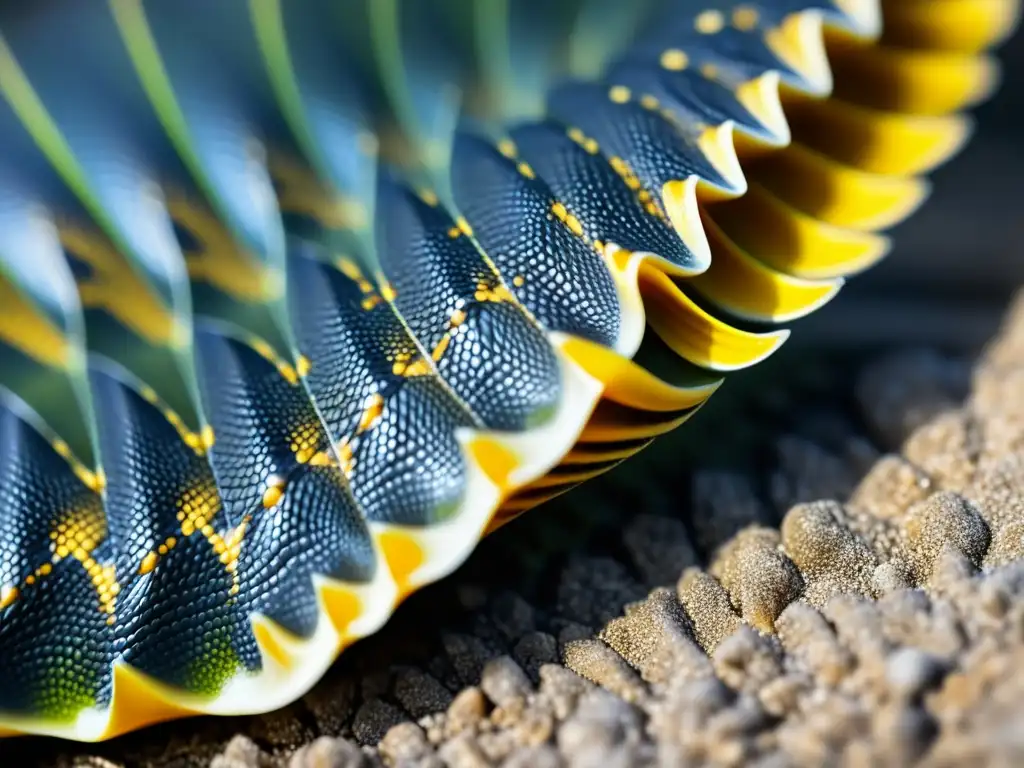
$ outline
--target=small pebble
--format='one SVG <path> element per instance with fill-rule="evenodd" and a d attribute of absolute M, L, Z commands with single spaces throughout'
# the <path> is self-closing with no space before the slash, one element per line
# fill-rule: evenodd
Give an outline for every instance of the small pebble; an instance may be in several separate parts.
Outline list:
<path fill-rule="evenodd" d="M 483 692 L 477 687 L 468 687 L 459 693 L 453 700 L 447 710 L 447 726 L 450 734 L 456 734 L 476 726 L 486 715 L 487 704 Z"/>
<path fill-rule="evenodd" d="M 505 706 L 509 704 L 515 699 L 525 699 L 532 690 L 532 684 L 522 668 L 509 656 L 503 656 L 489 662 L 484 668 L 481 679 L 480 686 L 485 695 L 496 705 Z"/>
<path fill-rule="evenodd" d="M 288 764 L 289 768 L 368 768 L 370 763 L 356 745 L 345 739 L 326 737 L 319 737 L 311 743 L 297 751 L 292 757 Z"/>

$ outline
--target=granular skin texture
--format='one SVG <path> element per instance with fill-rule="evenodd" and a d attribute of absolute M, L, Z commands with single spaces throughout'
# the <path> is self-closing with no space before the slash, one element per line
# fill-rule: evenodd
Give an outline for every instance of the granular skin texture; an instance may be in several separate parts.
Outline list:
<path fill-rule="evenodd" d="M 380 635 L 354 647 L 307 697 L 280 712 L 258 717 L 181 721 L 93 747 L 7 741 L 0 750 L 19 750 L 19 765 L 364 768 L 381 765 L 426 768 L 628 768 L 632 766 L 940 766 L 1024 764 L 1024 479 L 1024 295 L 1009 310 L 1004 328 L 986 349 L 969 359 L 926 350 L 887 354 L 859 366 L 841 404 L 823 368 L 767 394 L 753 412 L 773 437 L 728 451 L 755 457 L 744 466 L 714 466 L 683 476 L 679 451 L 653 456 L 635 470 L 587 484 L 551 514 L 546 506 L 492 538 L 457 576 L 412 598 Z M 706 434 L 714 436 L 721 422 L 705 421 Z"/>

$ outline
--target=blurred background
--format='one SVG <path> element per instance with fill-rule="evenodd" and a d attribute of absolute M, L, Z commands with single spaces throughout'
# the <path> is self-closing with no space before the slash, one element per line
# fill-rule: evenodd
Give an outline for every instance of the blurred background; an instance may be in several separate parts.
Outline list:
<path fill-rule="evenodd" d="M 1021 193 L 1024 177 L 1024 35 L 1020 31 L 997 53 L 1003 64 L 1003 84 L 993 99 L 976 110 L 976 134 L 963 152 L 935 173 L 932 199 L 905 224 L 894 230 L 897 257 L 864 277 L 866 286 L 889 282 L 902 287 L 909 279 L 920 280 L 925 288 L 953 287 L 958 295 L 988 296 L 1024 282 L 1024 256 L 1021 251 L 1021 239 L 1024 234 Z"/>
<path fill-rule="evenodd" d="M 960 154 L 932 174 L 932 197 L 908 220 L 891 231 L 895 246 L 887 259 L 868 272 L 852 279 L 832 304 L 800 324 L 805 329 L 795 334 L 789 343 L 818 345 L 826 338 L 838 343 L 915 342 L 963 347 L 977 344 L 990 336 L 1011 293 L 1024 283 L 1024 100 L 1024 33 L 1019 32 L 996 53 L 1003 66 L 1003 84 L 994 97 L 975 110 L 976 134 Z"/>

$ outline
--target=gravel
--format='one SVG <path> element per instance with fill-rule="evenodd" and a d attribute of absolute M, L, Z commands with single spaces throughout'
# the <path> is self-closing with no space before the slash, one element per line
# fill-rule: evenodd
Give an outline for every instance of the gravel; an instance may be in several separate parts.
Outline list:
<path fill-rule="evenodd" d="M 262 717 L 190 720 L 165 725 L 106 744 L 68 746 L 40 740 L 2 743 L 0 756 L 17 754 L 19 765 L 100 766 L 484 767 L 775 766 L 1014 765 L 1024 758 L 1024 484 L 1024 295 L 1010 309 L 1001 333 L 973 358 L 925 349 L 886 354 L 863 364 L 801 362 L 770 387 L 771 371 L 727 396 L 716 414 L 702 414 L 676 436 L 612 474 L 528 515 L 490 539 L 456 576 L 411 598 L 381 634 L 352 648 L 308 697 L 280 712 Z"/>

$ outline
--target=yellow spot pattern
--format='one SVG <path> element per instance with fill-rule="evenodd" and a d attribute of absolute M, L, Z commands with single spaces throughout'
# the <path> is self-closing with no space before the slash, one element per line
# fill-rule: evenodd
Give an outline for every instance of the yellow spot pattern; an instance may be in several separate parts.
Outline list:
<path fill-rule="evenodd" d="M 165 555 L 177 545 L 177 538 L 171 535 L 153 551 L 149 551 L 140 564 L 138 571 L 141 576 L 152 571 L 156 566 L 159 561 L 159 558 Z"/>
<path fill-rule="evenodd" d="M 251 336 L 247 340 L 248 346 L 273 365 L 287 382 L 294 386 L 298 384 L 299 377 L 307 374 L 311 366 L 310 361 L 302 356 L 297 360 L 295 366 L 280 357 L 269 343 L 255 336 Z"/>
<path fill-rule="evenodd" d="M 648 190 L 644 189 L 640 180 L 627 162 L 619 156 L 612 156 L 608 161 L 615 172 L 621 177 L 628 187 L 636 193 L 637 198 L 648 214 L 663 220 L 668 220 L 660 205 L 653 197 Z"/>
<path fill-rule="evenodd" d="M 106 519 L 98 498 L 95 503 L 75 509 L 50 532 L 51 562 L 55 564 L 68 557 L 72 557 L 79 562 L 86 571 L 98 595 L 99 610 L 107 614 L 107 624 L 114 624 L 116 600 L 121 588 L 116 580 L 114 564 L 100 564 L 91 555 L 107 535 Z M 25 580 L 30 585 L 51 572 L 52 564 L 45 563 Z"/>
<path fill-rule="evenodd" d="M 317 452 L 322 440 L 323 432 L 319 421 L 312 421 L 294 427 L 288 435 L 289 447 L 295 457 L 297 462 L 301 464 L 307 464 Z"/>
<path fill-rule="evenodd" d="M 267 487 L 262 497 L 262 504 L 264 508 L 269 509 L 277 505 L 283 497 L 286 484 L 283 479 L 276 477 L 271 477 L 267 483 Z"/>
<path fill-rule="evenodd" d="M 551 205 L 551 213 L 569 229 L 576 237 L 584 238 L 584 231 L 580 222 L 573 214 L 569 213 L 564 204 L 556 201 Z"/>
<path fill-rule="evenodd" d="M 702 34 L 715 34 L 721 31 L 725 25 L 725 19 L 722 13 L 717 10 L 706 10 L 696 16 L 694 25 L 696 30 Z"/>
<path fill-rule="evenodd" d="M 656 110 L 659 108 L 660 104 L 659 100 L 651 94 L 646 94 L 640 97 L 640 102 L 641 106 L 649 110 Z"/>
<path fill-rule="evenodd" d="M 209 284 L 218 290 L 241 301 L 260 302 L 278 297 L 284 289 L 284 280 L 279 274 L 259 263 L 239 247 L 235 239 L 211 210 L 180 195 L 170 194 L 168 198 L 168 210 L 177 225 L 196 243 L 196 247 L 184 251 L 186 267 L 192 280 Z"/>
<path fill-rule="evenodd" d="M 362 433 L 367 431 L 373 427 L 382 416 L 384 405 L 384 398 L 378 393 L 373 393 L 367 399 L 358 427 L 358 433 Z"/>
<path fill-rule="evenodd" d="M 628 87 L 621 85 L 613 85 L 609 91 L 609 97 L 614 103 L 623 104 L 629 102 L 632 97 L 631 91 Z"/>
<path fill-rule="evenodd" d="M 188 344 L 189 338 L 187 330 L 137 276 L 134 270 L 116 250 L 112 243 L 99 232 L 64 224 L 59 233 L 61 244 L 72 257 L 88 265 L 91 274 L 78 281 L 79 294 L 84 308 L 105 311 L 133 333 L 152 344 L 180 347 Z"/>
<path fill-rule="evenodd" d="M 512 295 L 504 284 L 489 285 L 485 282 L 479 281 L 474 294 L 474 299 L 479 302 L 510 302 L 515 300 Z M 452 320 L 459 318 L 455 325 L 450 324 L 451 327 L 456 327 L 464 321 L 464 317 L 459 315 L 458 311 L 452 315 Z"/>
<path fill-rule="evenodd" d="M 732 15 L 732 23 L 735 28 L 741 31 L 750 31 L 758 25 L 760 20 L 757 9 L 747 5 L 741 5 L 734 9 Z"/>
<path fill-rule="evenodd" d="M 517 155 L 517 148 L 514 142 L 508 138 L 504 138 L 499 141 L 497 145 L 499 152 L 507 158 L 511 159 L 515 159 Z"/>
<path fill-rule="evenodd" d="M 582 130 L 577 127 L 572 127 L 568 129 L 567 134 L 572 140 L 590 154 L 595 155 L 599 152 L 599 145 L 596 140 L 585 135 Z"/>
<path fill-rule="evenodd" d="M 82 564 L 97 592 L 100 610 L 108 615 L 107 624 L 113 624 L 116 599 L 121 586 L 116 582 L 114 564 L 101 565 L 91 555 L 107 535 L 106 516 L 97 495 L 71 510 L 49 533 L 51 558 L 25 577 L 23 585 L 5 584 L 0 586 L 0 611 L 11 605 L 20 597 L 23 586 L 32 586 L 51 574 L 54 565 L 71 556 Z M 96 494 L 106 484 L 102 471 L 92 473 L 77 461 L 64 441 L 57 439 L 52 442 L 54 450 L 74 468 L 77 474 L 84 473 L 92 480 L 92 484 L 86 483 Z"/>
<path fill-rule="evenodd" d="M 281 211 L 311 218 L 326 229 L 335 230 L 360 228 L 367 225 L 369 216 L 365 208 L 356 200 L 335 194 L 325 188 L 308 169 L 283 157 L 275 155 L 271 158 L 270 171 L 277 193 Z"/>
<path fill-rule="evenodd" d="M 342 472 L 346 477 L 350 476 L 354 468 L 354 451 L 352 445 L 346 437 L 337 447 L 337 452 L 339 459 L 339 466 Z"/>
<path fill-rule="evenodd" d="M 384 295 L 378 294 L 373 284 L 366 278 L 358 264 L 348 256 L 339 256 L 335 261 L 336 268 L 357 285 L 364 298 L 361 304 L 362 308 L 367 311 L 371 310 L 383 301 L 391 301 L 394 297 L 394 291 L 388 285 L 384 289 Z"/>
<path fill-rule="evenodd" d="M 64 440 L 57 438 L 50 443 L 55 452 L 67 462 L 75 475 L 82 483 L 98 494 L 106 488 L 106 478 L 104 472 L 100 469 L 93 471 L 80 462 L 72 453 L 69 445 Z"/>
<path fill-rule="evenodd" d="M 155 390 L 148 386 L 143 386 L 139 391 L 140 395 L 148 402 L 156 407 L 164 417 L 176 430 L 184 443 L 198 456 L 204 456 L 206 452 L 215 442 L 215 436 L 212 428 L 207 425 L 198 432 L 191 431 L 178 414 L 168 406 L 160 400 Z"/>
<path fill-rule="evenodd" d="M 532 168 L 528 163 L 524 162 L 518 162 L 517 169 L 521 175 L 528 179 L 535 179 L 536 177 L 535 173 Z"/>
<path fill-rule="evenodd" d="M 464 235 L 469 238 L 473 236 L 473 227 L 470 226 L 468 221 L 461 216 L 455 220 L 455 224 L 449 228 L 449 237 L 453 240 L 460 238 Z"/>
<path fill-rule="evenodd" d="M 672 71 L 681 71 L 686 69 L 689 64 L 689 56 L 682 50 L 673 48 L 665 50 L 660 57 L 660 64 L 664 69 Z"/>
<path fill-rule="evenodd" d="M 518 160 L 518 148 L 512 140 L 508 138 L 503 138 L 498 142 L 497 147 L 500 153 L 507 158 L 511 160 Z M 517 164 L 517 171 L 524 177 L 531 180 L 536 178 L 535 170 L 525 161 L 519 161 Z M 450 231 L 449 234 L 454 237 L 458 236 L 458 233 L 454 234 Z M 461 226 L 459 230 L 461 233 Z"/>
<path fill-rule="evenodd" d="M 215 530 L 212 523 L 221 509 L 221 501 L 212 478 L 200 482 L 187 489 L 178 500 L 176 517 L 179 522 L 181 535 L 187 538 L 198 533 L 204 537 L 217 555 L 232 579 L 231 594 L 238 594 L 239 586 L 236 570 L 242 542 L 250 517 L 246 516 L 237 527 L 222 534 Z M 172 536 L 153 552 L 147 553 L 139 570 L 151 559 L 150 571 L 156 566 L 160 555 L 164 554 L 172 548 L 173 544 L 167 545 L 172 541 L 176 542 Z M 164 551 L 160 553 L 160 547 L 164 547 Z"/>
<path fill-rule="evenodd" d="M 5 609 L 16 601 L 19 595 L 19 591 L 18 587 L 8 584 L 0 588 L 0 610 Z"/>
<path fill-rule="evenodd" d="M 392 361 L 392 373 L 397 376 L 413 377 L 431 374 L 432 370 L 429 364 L 422 358 L 414 358 L 413 352 L 403 351 L 396 354 Z"/>

